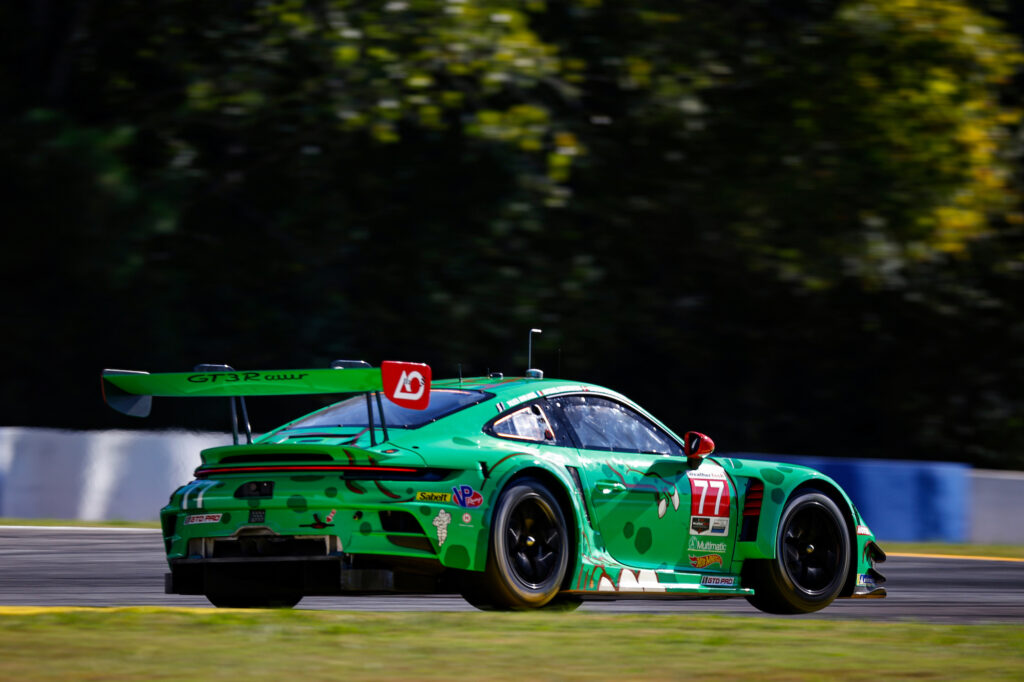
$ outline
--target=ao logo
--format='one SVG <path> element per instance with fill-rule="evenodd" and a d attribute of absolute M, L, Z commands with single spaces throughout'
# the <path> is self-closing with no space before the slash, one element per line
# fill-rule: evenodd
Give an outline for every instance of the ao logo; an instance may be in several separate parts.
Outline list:
<path fill-rule="evenodd" d="M 393 396 L 399 399 L 417 400 L 423 395 L 426 385 L 426 383 L 422 375 L 419 371 L 402 371 Z M 415 391 L 413 389 L 413 383 L 415 380 L 417 387 Z"/>

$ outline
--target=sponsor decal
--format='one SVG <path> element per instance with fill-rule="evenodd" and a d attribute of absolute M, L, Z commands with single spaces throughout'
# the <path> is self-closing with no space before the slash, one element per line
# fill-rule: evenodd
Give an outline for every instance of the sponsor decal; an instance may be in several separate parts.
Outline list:
<path fill-rule="evenodd" d="M 427 364 L 389 361 L 384 361 L 381 365 L 381 376 L 385 395 L 389 400 L 402 407 L 420 410 L 426 409 L 429 403 L 430 392 L 431 370 Z"/>
<path fill-rule="evenodd" d="M 727 517 L 729 513 L 731 497 L 728 482 L 723 471 L 717 470 L 710 470 L 705 472 L 699 471 L 688 472 L 691 491 L 691 516 Z"/>
<path fill-rule="evenodd" d="M 722 552 L 727 551 L 727 543 L 701 539 L 696 537 L 690 537 L 688 547 L 688 551 Z"/>
<path fill-rule="evenodd" d="M 470 524 L 472 519 L 472 515 L 468 512 L 464 512 L 462 516 L 462 523 L 465 524 Z"/>
<path fill-rule="evenodd" d="M 259 509 L 257 510 L 250 510 L 248 520 L 249 523 L 261 523 L 265 522 L 266 518 L 266 510 Z"/>
<path fill-rule="evenodd" d="M 272 381 L 282 381 L 299 380 L 307 377 L 308 373 L 265 374 L 260 372 L 226 373 L 211 372 L 186 376 L 186 380 L 191 383 L 222 383 Z"/>
<path fill-rule="evenodd" d="M 690 535 L 710 535 L 727 536 L 729 528 L 729 521 L 728 517 L 692 517 L 691 524 Z"/>
<path fill-rule="evenodd" d="M 454 503 L 460 507 L 471 508 L 479 507 L 483 502 L 483 498 L 481 494 L 468 485 L 457 486 L 452 488 Z"/>
<path fill-rule="evenodd" d="M 729 587 L 735 586 L 736 582 L 736 578 L 731 576 L 702 576 L 700 584 L 706 586 Z"/>
<path fill-rule="evenodd" d="M 856 534 L 859 536 L 863 535 L 864 536 L 869 536 L 872 534 L 869 528 L 865 525 L 858 525 L 856 529 Z"/>
<path fill-rule="evenodd" d="M 857 586 L 864 586 L 873 589 L 876 587 L 875 581 L 870 575 L 866 574 L 858 574 L 857 581 Z"/>
<path fill-rule="evenodd" d="M 222 515 L 223 514 L 218 513 L 214 514 L 198 514 L 190 515 L 185 518 L 184 525 L 189 525 L 213 523 L 217 523 L 221 521 Z"/>
<path fill-rule="evenodd" d="M 416 502 L 450 503 L 452 496 L 450 493 L 421 491 L 416 493 Z"/>
<path fill-rule="evenodd" d="M 438 547 L 442 547 L 447 537 L 447 529 L 452 517 L 448 512 L 442 509 L 434 519 L 432 522 L 437 531 Z"/>
<path fill-rule="evenodd" d="M 332 510 L 322 522 L 317 513 L 313 513 L 313 523 L 309 524 L 300 524 L 300 527 L 309 527 L 315 529 L 321 529 L 335 526 L 331 522 L 335 516 L 336 510 Z"/>
<path fill-rule="evenodd" d="M 722 566 L 724 565 L 723 559 L 720 554 L 707 554 L 709 555 L 690 556 L 689 561 L 690 565 L 695 568 L 702 569 L 706 568 L 715 564 Z"/>

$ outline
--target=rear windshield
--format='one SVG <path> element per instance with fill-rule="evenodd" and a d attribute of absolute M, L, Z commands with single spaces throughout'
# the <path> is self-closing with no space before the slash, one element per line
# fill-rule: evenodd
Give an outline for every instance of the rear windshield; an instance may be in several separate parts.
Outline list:
<path fill-rule="evenodd" d="M 416 428 L 432 422 L 459 410 L 482 401 L 491 395 L 481 391 L 435 389 L 431 391 L 428 407 L 424 410 L 414 410 L 401 407 L 382 397 L 380 402 L 383 406 L 385 422 L 388 428 Z M 286 430 L 334 427 L 367 427 L 369 424 L 365 394 L 338 403 L 291 424 Z M 374 425 L 379 427 L 380 421 L 376 396 L 371 394 L 371 401 Z"/>

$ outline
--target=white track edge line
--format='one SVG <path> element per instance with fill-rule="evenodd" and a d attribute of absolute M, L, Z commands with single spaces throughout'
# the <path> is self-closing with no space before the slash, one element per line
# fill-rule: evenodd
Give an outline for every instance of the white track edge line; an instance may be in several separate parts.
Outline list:
<path fill-rule="evenodd" d="M 162 532 L 159 528 L 110 527 L 72 526 L 29 525 L 0 525 L 0 530 L 60 530 L 83 531 L 133 532 L 156 533 Z"/>

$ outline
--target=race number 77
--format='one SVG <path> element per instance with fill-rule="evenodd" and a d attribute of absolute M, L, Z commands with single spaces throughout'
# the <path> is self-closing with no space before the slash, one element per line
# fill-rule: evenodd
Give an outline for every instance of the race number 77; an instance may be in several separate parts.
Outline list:
<path fill-rule="evenodd" d="M 691 487 L 691 511 L 693 516 L 721 516 L 720 510 L 724 499 L 726 511 L 728 509 L 729 497 L 726 481 L 722 480 L 690 479 Z M 705 505 L 711 508 L 711 500 L 708 495 L 709 489 L 713 491 L 714 498 L 713 509 L 705 509 Z"/>

